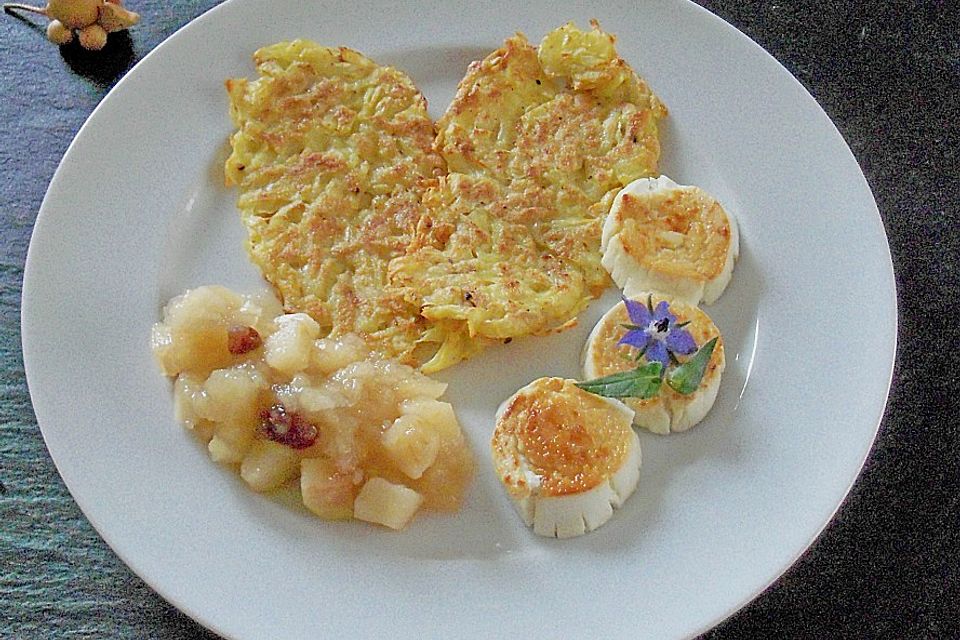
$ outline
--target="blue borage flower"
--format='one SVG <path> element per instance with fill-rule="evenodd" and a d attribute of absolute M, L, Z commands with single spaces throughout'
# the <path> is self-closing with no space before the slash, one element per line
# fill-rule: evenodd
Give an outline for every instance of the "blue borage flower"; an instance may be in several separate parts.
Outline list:
<path fill-rule="evenodd" d="M 647 399 L 658 395 L 664 382 L 677 393 L 687 395 L 693 393 L 699 388 L 718 340 L 715 336 L 698 349 L 695 340 L 685 328 L 687 322 L 678 323 L 667 302 L 662 300 L 654 309 L 651 294 L 645 304 L 625 298 L 622 299 L 632 323 L 622 325 L 628 332 L 616 343 L 638 349 L 637 361 L 646 358 L 646 364 L 638 364 L 634 369 L 620 372 L 592 380 L 575 383 L 583 390 L 602 396 L 614 398 L 634 398 Z M 684 356 L 695 354 L 681 363 L 677 358 L 678 354 Z"/>
<path fill-rule="evenodd" d="M 686 356 L 696 351 L 697 345 L 690 333 L 684 327 L 686 323 L 677 324 L 677 317 L 671 311 L 667 301 L 662 301 L 654 308 L 652 302 L 652 296 L 648 296 L 647 304 L 622 298 L 632 324 L 622 325 L 629 330 L 618 342 L 619 345 L 627 345 L 640 350 L 637 359 L 645 357 L 648 362 L 660 362 L 665 372 L 671 361 L 677 363 L 676 355 Z"/>

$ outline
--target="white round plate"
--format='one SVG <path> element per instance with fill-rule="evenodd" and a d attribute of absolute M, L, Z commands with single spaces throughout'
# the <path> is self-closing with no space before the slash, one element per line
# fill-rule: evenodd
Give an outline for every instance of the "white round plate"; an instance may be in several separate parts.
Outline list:
<path fill-rule="evenodd" d="M 876 205 L 855 159 L 830 121 L 803 87 L 756 44 L 708 12 L 680 0 L 653 3 L 597 2 L 585 10 L 543 0 L 525 3 L 323 2 L 232 0 L 197 19 L 147 56 L 96 109 L 67 152 L 44 199 L 30 246 L 23 295 L 23 348 L 32 400 L 51 455 L 82 511 L 121 558 L 166 599 L 209 628 L 231 638 L 393 637 L 579 637 L 678 638 L 704 631 L 747 602 L 791 565 L 827 523 L 856 477 L 875 437 L 889 387 L 895 350 L 896 308 L 892 264 Z M 448 371 L 449 392 L 479 461 L 477 478 L 459 515 L 420 517 L 401 534 L 358 523 L 327 523 L 246 489 L 233 474 L 212 464 L 192 437 L 173 422 L 170 384 L 159 374 L 148 348 L 149 330 L 167 299 L 189 287 L 215 282 L 251 292 L 264 286 L 242 249 L 243 230 L 221 173 L 231 129 L 223 81 L 252 73 L 251 53 L 260 46 L 296 36 L 351 47 L 407 71 L 427 95 L 434 118 L 443 111 L 469 61 L 482 57 L 518 29 L 534 40 L 570 19 L 585 27 L 593 16 L 619 37 L 618 48 L 672 110 L 663 133 L 663 173 L 713 192 L 739 218 L 743 249 L 728 292 L 709 311 L 727 338 L 728 364 L 717 404 L 703 425 L 671 438 L 641 434 L 645 459 L 638 493 L 601 530 L 567 542 L 538 538 L 522 526 L 490 470 L 487 448 L 494 410 L 514 390 L 538 375 L 577 375 L 581 341 L 615 294 L 591 306 L 578 328 L 557 336 L 514 341 Z"/>

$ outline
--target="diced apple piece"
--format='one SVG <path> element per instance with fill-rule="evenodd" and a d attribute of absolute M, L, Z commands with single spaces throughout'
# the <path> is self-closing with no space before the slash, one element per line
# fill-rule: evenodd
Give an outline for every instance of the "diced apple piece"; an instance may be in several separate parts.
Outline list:
<path fill-rule="evenodd" d="M 250 423 L 258 413 L 258 401 L 261 390 L 269 386 L 264 377 L 253 366 L 243 365 L 244 366 L 214 370 L 204 384 L 205 399 L 201 406 L 194 405 L 202 417 L 218 422 Z"/>
<path fill-rule="evenodd" d="M 272 292 L 264 290 L 250 296 L 245 299 L 241 307 L 233 318 L 234 324 L 253 327 L 261 336 L 269 334 L 273 329 L 273 318 L 283 314 L 282 305 Z"/>
<path fill-rule="evenodd" d="M 405 486 L 392 483 L 382 478 L 376 477 L 368 480 L 361 489 L 354 503 L 354 517 L 361 520 L 383 525 L 396 530 L 401 529 L 409 522 L 423 501 L 422 495 Z"/>
<path fill-rule="evenodd" d="M 250 448 L 241 463 L 240 474 L 250 487 L 257 491 L 267 491 L 277 488 L 296 475 L 300 464 L 300 458 L 297 452 L 293 449 L 284 445 L 265 440 L 257 440 Z"/>
<path fill-rule="evenodd" d="M 310 362 L 313 342 L 319 334 L 319 325 L 308 315 L 304 313 L 297 313 L 277 317 L 274 321 L 277 327 L 276 331 L 268 336 L 265 343 L 265 358 L 270 367 L 286 375 L 292 375 L 306 368 Z"/>
<path fill-rule="evenodd" d="M 396 392 L 400 397 L 409 398 L 419 398 L 436 399 L 443 395 L 447 387 L 447 383 L 432 379 L 425 375 L 417 371 L 411 371 L 397 386 Z"/>
<path fill-rule="evenodd" d="M 215 433 L 216 423 L 203 419 L 199 419 L 191 428 L 201 441 L 208 444 Z"/>
<path fill-rule="evenodd" d="M 355 495 L 355 488 L 350 475 L 341 473 L 331 461 L 323 458 L 314 458 L 301 460 L 301 492 L 304 505 L 312 512 L 322 518 L 330 520 L 351 518 L 353 514 L 353 506 Z"/>
<path fill-rule="evenodd" d="M 431 399 L 412 399 L 403 401 L 400 408 L 402 416 L 409 416 L 419 421 L 426 422 L 433 426 L 441 442 L 461 442 L 463 437 L 460 426 L 451 404 Z"/>
<path fill-rule="evenodd" d="M 209 322 L 221 323 L 239 310 L 244 303 L 243 297 L 227 288 L 219 285 L 209 285 L 195 288 L 171 299 L 164 309 L 164 320 L 167 325 L 182 328 L 197 323 Z"/>
<path fill-rule="evenodd" d="M 334 339 L 325 338 L 315 341 L 312 356 L 312 365 L 318 372 L 327 375 L 353 362 L 361 360 L 367 355 L 368 349 L 362 339 L 354 334 L 349 334 L 340 338 Z"/>
<path fill-rule="evenodd" d="M 412 486 L 424 496 L 424 505 L 428 508 L 454 511 L 460 504 L 468 486 L 473 470 L 473 460 L 466 446 L 465 440 L 452 406 L 448 403 L 426 399 L 414 399 L 402 403 L 401 410 L 402 416 L 411 416 L 419 421 L 428 422 L 438 435 L 440 445 L 435 463 L 425 470 L 421 477 L 411 482 Z"/>
<path fill-rule="evenodd" d="M 214 368 L 227 366 L 233 359 L 227 348 L 226 327 L 244 302 L 242 297 L 226 288 L 217 286 L 204 286 L 189 291 L 172 299 L 164 309 L 163 322 L 153 326 L 151 341 L 154 352 L 165 374 L 172 376 L 183 371 L 207 372 Z"/>
<path fill-rule="evenodd" d="M 227 346 L 227 335 L 224 326 L 206 320 L 183 328 L 154 325 L 152 339 L 155 355 L 165 375 L 172 376 L 185 371 L 205 373 L 211 369 L 229 365 L 232 359 Z"/>
<path fill-rule="evenodd" d="M 335 388 L 350 405 L 360 402 L 366 395 L 372 395 L 371 400 L 382 400 L 387 391 L 381 387 L 382 380 L 378 377 L 378 371 L 374 365 L 366 361 L 357 361 L 348 365 L 334 373 L 328 380 L 328 384 Z M 378 394 L 365 394 L 364 392 L 371 382 L 378 385 Z"/>
<path fill-rule="evenodd" d="M 211 459 L 215 462 L 225 464 L 239 464 L 243 459 L 246 448 L 239 447 L 215 434 L 208 443 L 208 449 Z"/>
<path fill-rule="evenodd" d="M 153 354 L 163 373 L 168 376 L 174 376 L 178 374 L 180 370 L 175 351 L 173 333 L 169 326 L 161 322 L 153 325 L 151 329 L 151 334 L 150 343 Z"/>
<path fill-rule="evenodd" d="M 433 464 L 436 459 L 440 446 L 440 441 L 437 431 L 431 424 L 410 415 L 401 415 L 383 434 L 381 438 L 381 444 L 391 460 L 404 474 L 413 479 L 420 478 L 425 470 Z"/>
<path fill-rule="evenodd" d="M 328 411 L 335 408 L 347 406 L 351 404 L 343 392 L 341 385 L 327 381 L 317 386 L 303 386 L 298 397 L 299 407 L 304 411 L 314 413 Z"/>
<path fill-rule="evenodd" d="M 421 478 L 411 481 L 411 486 L 424 496 L 424 508 L 453 512 L 459 507 L 469 486 L 473 474 L 474 460 L 464 444 L 444 443 L 441 447 L 436 462 L 427 469 Z"/>
<path fill-rule="evenodd" d="M 232 464 L 238 464 L 242 461 L 254 438 L 256 425 L 239 423 L 216 423 L 213 436 L 208 445 L 211 458 L 216 462 Z"/>
<path fill-rule="evenodd" d="M 202 380 L 193 374 L 180 374 L 174 384 L 174 417 L 183 427 L 193 428 L 196 423 L 202 419 L 195 408 L 198 403 L 202 405 L 204 393 Z"/>

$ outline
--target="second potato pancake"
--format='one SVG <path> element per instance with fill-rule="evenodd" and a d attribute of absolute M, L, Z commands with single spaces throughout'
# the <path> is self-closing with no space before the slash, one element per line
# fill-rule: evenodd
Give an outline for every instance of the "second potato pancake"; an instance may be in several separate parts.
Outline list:
<path fill-rule="evenodd" d="M 603 220 L 617 191 L 638 177 L 656 174 L 660 149 L 656 122 L 666 115 L 666 108 L 614 49 L 614 37 L 601 31 L 595 22 L 591 31 L 581 31 L 571 23 L 549 33 L 537 49 L 521 33 L 507 40 L 503 46 L 469 68 L 450 107 L 438 123 L 436 146 L 451 172 L 424 195 L 424 216 L 408 255 L 391 263 L 391 279 L 423 293 L 423 315 L 433 323 L 432 338 L 444 341 L 437 355 L 423 368 L 428 371 L 444 368 L 471 354 L 488 341 L 541 334 L 566 327 L 610 282 L 600 262 L 600 237 Z"/>

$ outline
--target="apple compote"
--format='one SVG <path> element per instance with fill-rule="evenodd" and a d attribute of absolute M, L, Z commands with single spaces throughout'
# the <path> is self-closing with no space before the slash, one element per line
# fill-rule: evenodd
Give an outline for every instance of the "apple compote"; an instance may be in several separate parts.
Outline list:
<path fill-rule="evenodd" d="M 439 400 L 447 386 L 408 366 L 376 356 L 357 335 L 319 338 L 320 326 L 304 313 L 286 314 L 272 295 L 244 296 L 220 286 L 202 286 L 172 299 L 163 311 L 163 321 L 153 326 L 150 344 L 163 372 L 174 379 L 175 419 L 205 442 L 212 460 L 236 468 L 242 478 L 253 490 L 265 492 L 298 482 L 304 506 L 326 519 L 355 518 L 397 529 L 404 527 L 419 509 L 457 510 L 473 472 L 473 461 L 451 404 Z"/>

